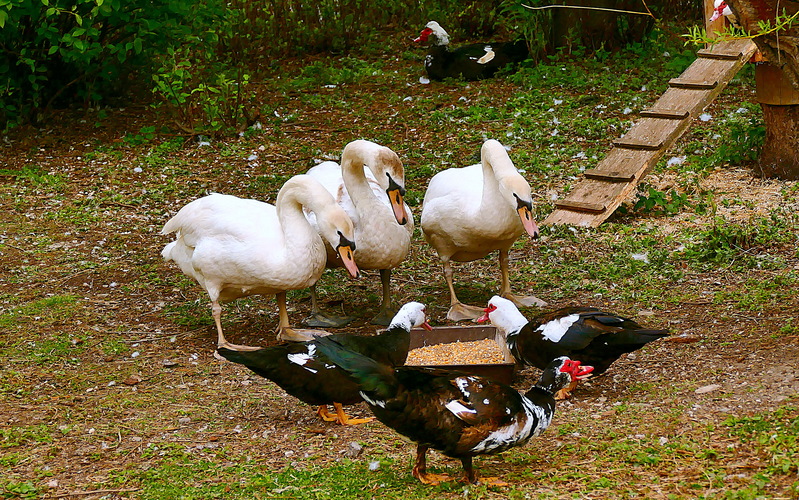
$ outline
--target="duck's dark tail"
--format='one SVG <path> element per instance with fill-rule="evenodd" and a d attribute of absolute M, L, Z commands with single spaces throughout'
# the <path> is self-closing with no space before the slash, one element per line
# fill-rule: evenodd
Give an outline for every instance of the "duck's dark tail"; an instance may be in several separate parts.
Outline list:
<path fill-rule="evenodd" d="M 505 48 L 505 52 L 507 57 L 513 62 L 521 62 L 527 59 L 529 55 L 529 50 L 526 42 L 524 38 L 511 42 L 506 43 Z"/>
<path fill-rule="evenodd" d="M 354 351 L 348 349 L 329 337 L 320 337 L 316 339 L 317 348 L 331 361 L 349 374 L 352 379 L 358 384 L 361 390 L 372 398 L 383 400 L 393 395 L 396 391 L 396 379 L 392 368 Z"/>

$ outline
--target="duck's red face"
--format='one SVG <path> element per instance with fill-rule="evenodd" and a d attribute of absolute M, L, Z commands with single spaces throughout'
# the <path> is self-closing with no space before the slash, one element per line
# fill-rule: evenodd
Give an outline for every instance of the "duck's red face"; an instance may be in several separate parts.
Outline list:
<path fill-rule="evenodd" d="M 424 28 L 420 34 L 415 40 L 413 41 L 418 43 L 427 42 L 427 41 L 429 37 L 433 32 L 433 30 L 429 28 Z"/>
<path fill-rule="evenodd" d="M 482 323 L 488 321 L 489 321 L 489 317 L 490 313 L 496 310 L 498 308 L 494 305 L 489 303 L 487 308 L 484 309 L 484 314 L 478 318 L 477 317 L 477 321 L 478 323 Z"/>
<path fill-rule="evenodd" d="M 587 378 L 595 368 L 591 366 L 581 366 L 581 362 L 576 360 L 566 360 L 559 370 L 562 372 L 569 373 L 572 377 L 573 380 L 578 379 L 576 380 Z"/>

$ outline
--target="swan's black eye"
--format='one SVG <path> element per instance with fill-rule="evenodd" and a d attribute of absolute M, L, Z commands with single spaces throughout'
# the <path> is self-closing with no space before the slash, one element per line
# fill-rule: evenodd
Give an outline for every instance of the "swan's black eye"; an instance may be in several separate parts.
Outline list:
<path fill-rule="evenodd" d="M 514 193 L 513 196 L 516 198 L 517 202 L 517 210 L 522 208 L 526 208 L 531 211 L 532 211 L 532 202 L 522 200 L 519 196 Z"/>
<path fill-rule="evenodd" d="M 400 194 L 404 197 L 406 192 L 405 188 L 401 186 L 396 182 L 394 180 L 388 172 L 386 172 L 386 176 L 388 177 L 389 182 L 389 186 L 387 190 L 387 192 L 398 190 Z"/>
<path fill-rule="evenodd" d="M 346 246 L 350 247 L 353 252 L 357 249 L 356 248 L 355 242 L 350 240 L 344 236 L 341 232 L 342 231 L 337 231 L 338 234 L 340 238 L 339 244 L 337 248 Z"/>

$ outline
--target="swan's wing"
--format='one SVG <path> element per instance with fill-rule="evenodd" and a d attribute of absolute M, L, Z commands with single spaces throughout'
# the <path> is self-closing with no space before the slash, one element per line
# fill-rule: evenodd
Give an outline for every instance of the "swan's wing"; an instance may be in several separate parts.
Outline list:
<path fill-rule="evenodd" d="M 424 197 L 422 211 L 420 218 L 422 229 L 426 239 L 439 251 L 443 243 L 435 244 L 431 243 L 431 237 L 452 241 L 456 248 L 465 244 L 471 231 L 472 217 L 480 207 L 483 185 L 482 166 L 478 164 L 467 167 L 448 169 L 438 173 L 431 179 Z"/>
<path fill-rule="evenodd" d="M 437 198 L 448 197 L 453 198 L 453 203 L 468 205 L 472 205 L 482 197 L 483 181 L 482 164 L 477 164 L 466 167 L 447 169 L 436 174 L 430 181 L 424 197 L 424 203 Z"/>
<path fill-rule="evenodd" d="M 231 238 L 246 242 L 258 240 L 274 241 L 273 238 L 278 238 L 277 242 L 282 242 L 282 235 L 277 217 L 276 208 L 272 205 L 255 200 L 238 198 L 234 196 L 213 194 L 196 200 L 185 207 L 173 218 L 182 237 L 188 245 L 195 246 L 203 239 L 218 239 Z"/>

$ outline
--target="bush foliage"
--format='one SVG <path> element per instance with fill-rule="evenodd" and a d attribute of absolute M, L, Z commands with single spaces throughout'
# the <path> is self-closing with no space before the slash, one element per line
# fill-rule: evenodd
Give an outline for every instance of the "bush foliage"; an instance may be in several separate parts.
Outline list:
<path fill-rule="evenodd" d="M 123 91 L 131 68 L 146 68 L 171 45 L 184 44 L 197 40 L 204 26 L 212 26 L 222 9 L 222 2 L 209 1 L 197 3 L 189 0 L 0 0 L 0 45 L 5 56 L 0 64 L 0 80 L 6 88 L 0 110 L 3 121 L 12 122 L 22 119 L 40 120 L 48 109 L 72 103 L 87 103 L 96 102 Z"/>
<path fill-rule="evenodd" d="M 524 36 L 537 56 L 550 49 L 551 37 L 546 35 L 550 14 L 535 14 L 521 6 L 524 0 L 438 0 L 431 2 L 400 0 L 369 2 L 365 0 L 321 0 L 313 3 L 301 0 L 94 0 L 0 0 L 0 48 L 6 56 L 0 61 L 0 130 L 24 121 L 41 122 L 52 109 L 68 106 L 102 104 L 118 96 L 126 96 L 132 87 L 151 92 L 180 127 L 193 132 L 206 132 L 247 125 L 258 112 L 246 86 L 253 75 L 264 76 L 284 57 L 308 52 L 386 51 L 385 33 L 415 35 L 428 20 L 439 20 L 457 41 L 498 36 L 503 39 Z"/>

